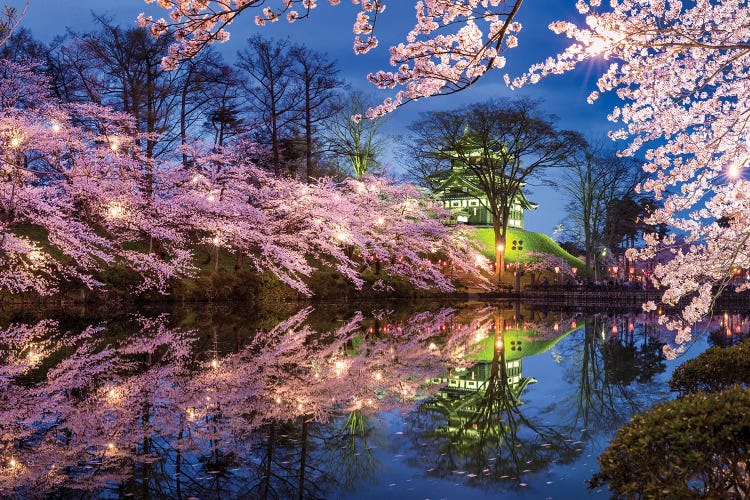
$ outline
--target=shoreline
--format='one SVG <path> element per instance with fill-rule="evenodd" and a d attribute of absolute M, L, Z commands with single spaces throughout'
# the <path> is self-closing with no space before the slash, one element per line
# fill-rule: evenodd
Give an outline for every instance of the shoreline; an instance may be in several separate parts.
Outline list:
<path fill-rule="evenodd" d="M 299 297 L 295 299 L 286 298 L 273 303 L 274 307 L 285 308 L 297 305 L 326 305 L 389 302 L 395 301 L 408 302 L 437 300 L 442 301 L 521 301 L 527 304 L 568 308 L 585 307 L 634 307 L 640 309 L 646 301 L 654 301 L 658 307 L 667 310 L 673 310 L 687 305 L 686 299 L 673 306 L 659 303 L 663 291 L 658 289 L 636 290 L 620 286 L 552 286 L 548 288 L 526 288 L 518 292 L 506 290 L 488 291 L 473 289 L 448 293 L 422 293 L 407 297 L 395 295 L 371 296 L 349 296 L 343 300 L 320 299 Z M 76 307 L 99 310 L 104 309 L 131 309 L 135 308 L 152 309 L 193 306 L 234 306 L 264 309 L 270 306 L 268 302 L 260 303 L 248 298 L 209 300 L 178 300 L 165 296 L 163 300 L 152 300 L 112 301 L 104 296 L 89 296 L 84 300 L 69 297 L 37 297 L 0 300 L 0 307 L 7 309 L 22 309 L 32 307 L 51 308 L 49 309 Z M 750 308 L 750 290 L 742 292 L 726 291 L 716 299 L 715 308 Z"/>

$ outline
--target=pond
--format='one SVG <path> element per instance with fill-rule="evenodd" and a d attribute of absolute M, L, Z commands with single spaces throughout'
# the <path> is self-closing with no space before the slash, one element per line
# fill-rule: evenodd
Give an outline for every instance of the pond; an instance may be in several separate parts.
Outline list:
<path fill-rule="evenodd" d="M 254 314 L 227 307 L 200 306 L 99 317 L 92 313 L 3 313 L 0 346 L 0 497 L 196 498 L 483 498 L 490 496 L 529 498 L 575 498 L 587 493 L 587 481 L 598 469 L 597 460 L 618 427 L 656 402 L 671 398 L 667 383 L 674 367 L 714 343 L 732 343 L 747 334 L 747 320 L 730 314 L 707 325 L 715 333 L 700 338 L 680 359 L 665 360 L 661 345 L 671 339 L 659 324 L 657 313 L 557 311 L 515 303 L 463 302 L 420 302 L 305 307 L 296 311 Z M 590 491 L 590 497 L 609 497 L 608 491 Z"/>

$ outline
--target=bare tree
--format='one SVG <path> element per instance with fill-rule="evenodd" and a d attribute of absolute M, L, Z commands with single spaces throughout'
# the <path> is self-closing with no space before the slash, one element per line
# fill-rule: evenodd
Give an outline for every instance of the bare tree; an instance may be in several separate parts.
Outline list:
<path fill-rule="evenodd" d="M 42 43 L 34 38 L 31 32 L 27 28 L 20 27 L 14 31 L 0 47 L 0 57 L 14 61 L 31 60 L 41 62 L 45 61 L 48 48 Z"/>
<path fill-rule="evenodd" d="M 319 123 L 332 117 L 336 112 L 336 108 L 333 104 L 334 91 L 343 86 L 343 81 L 338 78 L 338 70 L 335 63 L 327 59 L 326 55 L 301 46 L 296 46 L 291 49 L 290 55 L 294 63 L 292 67 L 292 73 L 295 77 L 302 92 L 303 96 L 299 111 L 305 143 L 305 176 L 308 182 L 313 174 L 315 149 L 313 136 Z"/>
<path fill-rule="evenodd" d="M 365 113 L 372 104 L 356 92 L 350 92 L 339 101 L 337 113 L 326 121 L 324 134 L 329 152 L 334 156 L 338 164 L 347 170 L 351 169 L 356 177 L 362 176 L 378 164 L 378 158 L 381 153 L 383 142 L 380 132 L 385 121 L 383 117 L 372 119 L 365 118 Z"/>
<path fill-rule="evenodd" d="M 228 66 L 221 66 L 218 82 L 210 88 L 212 105 L 207 114 L 204 127 L 212 132 L 214 146 L 223 146 L 225 141 L 244 131 L 245 121 L 242 115 L 242 111 L 240 91 L 241 87 L 235 70 Z"/>
<path fill-rule="evenodd" d="M 472 180 L 467 185 L 467 191 L 478 199 L 492 216 L 495 245 L 495 276 L 498 281 L 503 277 L 505 242 L 508 224 L 514 201 L 519 198 L 526 181 L 548 167 L 561 166 L 575 144 L 576 133 L 556 130 L 551 116 L 544 115 L 539 109 L 539 102 L 527 99 L 514 100 L 492 100 L 452 111 L 422 113 L 419 120 L 410 125 L 414 140 L 413 158 L 430 158 L 437 162 L 450 162 L 461 167 Z"/>
<path fill-rule="evenodd" d="M 596 260 L 596 253 L 607 245 L 605 229 L 608 224 L 608 215 L 612 210 L 616 201 L 634 195 L 635 187 L 644 178 L 644 173 L 632 158 L 618 158 L 613 150 L 607 147 L 603 140 L 591 143 L 579 136 L 577 145 L 565 159 L 566 168 L 560 179 L 550 183 L 568 196 L 567 215 L 574 235 L 583 245 L 587 270 L 592 271 Z"/>
<path fill-rule="evenodd" d="M 232 70 L 224 64 L 220 56 L 214 51 L 209 50 L 202 52 L 201 57 L 186 62 L 181 70 L 183 74 L 176 86 L 179 93 L 179 135 L 182 148 L 182 160 L 183 166 L 188 167 L 190 160 L 184 147 L 188 144 L 189 138 L 197 135 L 200 131 L 197 125 L 204 122 L 226 103 L 225 93 L 228 86 L 237 84 L 236 79 L 231 78 Z"/>
<path fill-rule="evenodd" d="M 82 33 L 71 32 L 66 37 L 55 40 L 46 57 L 46 64 L 56 95 L 65 102 L 92 102 L 130 113 L 135 119 L 136 129 L 132 132 L 139 146 L 148 158 L 161 159 L 180 156 L 175 153 L 177 146 L 183 146 L 200 133 L 202 124 L 215 105 L 217 91 L 211 90 L 223 83 L 222 59 L 215 50 L 204 51 L 201 56 L 184 64 L 176 71 L 165 71 L 161 66 L 161 60 L 167 53 L 170 42 L 169 37 L 155 39 L 142 29 L 125 29 L 100 16 L 93 16 L 99 30 Z M 182 161 L 187 166 L 189 159 L 183 149 Z"/>
<path fill-rule="evenodd" d="M 268 40 L 258 35 L 248 38 L 248 47 L 238 53 L 238 67 L 248 78 L 243 84 L 248 100 L 249 109 L 261 118 L 264 131 L 271 149 L 272 161 L 271 167 L 275 175 L 281 175 L 282 163 L 282 138 L 289 130 L 295 118 L 294 110 L 299 109 L 301 97 L 293 71 L 294 62 L 289 53 L 289 45 L 287 41 L 279 40 Z"/>
<path fill-rule="evenodd" d="M 410 135 L 399 137 L 396 153 L 401 163 L 404 167 L 403 179 L 408 182 L 427 188 L 433 191 L 439 187 L 443 178 L 449 174 L 451 165 L 450 159 L 433 156 L 423 156 L 415 153 L 414 137 Z M 415 123 L 411 127 L 421 127 Z"/>
<path fill-rule="evenodd" d="M 25 14 L 30 0 L 26 0 L 20 10 L 10 5 L 6 4 L 3 5 L 2 12 L 0 12 L 0 46 L 4 45 L 10 38 L 19 25 Z"/>

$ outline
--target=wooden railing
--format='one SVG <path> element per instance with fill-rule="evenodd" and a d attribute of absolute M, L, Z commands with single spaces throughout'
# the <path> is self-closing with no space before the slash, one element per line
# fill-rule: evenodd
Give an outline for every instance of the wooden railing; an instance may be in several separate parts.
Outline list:
<path fill-rule="evenodd" d="M 525 302 L 550 305 L 571 306 L 632 306 L 640 308 L 642 304 L 648 301 L 653 301 L 659 305 L 663 291 L 659 290 L 644 290 L 621 286 L 574 286 L 560 287 L 550 286 L 542 288 L 525 288 L 519 293 L 502 289 L 482 295 L 489 298 L 500 298 L 521 299 Z M 716 300 L 716 307 L 733 309 L 750 307 L 750 290 L 742 292 L 726 291 Z M 678 308 L 687 304 L 687 299 L 676 306 Z"/>
<path fill-rule="evenodd" d="M 548 304 L 571 306 L 577 305 L 606 306 L 614 304 L 639 307 L 644 303 L 650 300 L 658 302 L 661 295 L 658 290 L 637 290 L 624 287 L 572 287 L 568 288 L 553 288 L 546 290 L 523 290 L 520 295 L 527 302 L 542 302 Z"/>

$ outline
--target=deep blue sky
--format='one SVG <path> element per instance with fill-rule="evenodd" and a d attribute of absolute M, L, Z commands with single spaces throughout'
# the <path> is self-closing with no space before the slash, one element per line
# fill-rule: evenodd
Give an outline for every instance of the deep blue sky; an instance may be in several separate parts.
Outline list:
<path fill-rule="evenodd" d="M 449 96 L 425 99 L 407 105 L 396 111 L 389 120 L 386 132 L 393 135 L 404 134 L 409 123 L 415 119 L 420 111 L 458 108 L 465 104 L 493 97 L 512 96 L 528 96 L 543 99 L 545 111 L 557 115 L 559 127 L 577 130 L 592 138 L 600 137 L 613 126 L 605 118 L 613 102 L 611 98 L 604 98 L 594 105 L 587 105 L 586 99 L 603 67 L 583 67 L 570 74 L 548 78 L 536 85 L 519 91 L 510 91 L 502 82 L 503 73 L 507 71 L 511 77 L 521 74 L 530 65 L 564 49 L 566 40 L 551 33 L 546 27 L 550 22 L 558 19 L 580 21 L 572 0 L 527 0 L 522 7 L 520 19 L 524 27 L 519 37 L 519 46 L 506 54 L 508 65 L 504 70 L 492 72 L 467 91 Z M 413 25 L 413 0 L 390 0 L 377 28 L 381 46 L 367 56 L 354 56 L 352 49 L 352 25 L 358 8 L 346 0 L 336 7 L 329 6 L 325 0 L 319 0 L 319 7 L 313 11 L 311 18 L 290 25 L 284 21 L 263 27 L 256 27 L 253 22 L 254 13 L 238 18 L 231 27 L 231 40 L 218 47 L 229 63 L 249 35 L 258 31 L 272 37 L 289 37 L 296 42 L 326 53 L 338 62 L 343 76 L 353 87 L 369 93 L 387 95 L 372 87 L 365 79 L 369 71 L 388 68 L 387 46 L 402 40 L 404 35 Z M 35 37 L 46 42 L 70 28 L 76 31 L 87 31 L 91 26 L 91 13 L 105 14 L 125 26 L 132 26 L 139 12 L 152 13 L 161 18 L 167 12 L 146 4 L 141 0 L 31 0 L 22 25 L 31 30 Z M 526 213 L 526 229 L 551 234 L 554 227 L 564 219 L 565 202 L 554 190 L 531 183 L 529 197 L 539 204 L 539 209 Z M 399 172 L 398 159 L 392 158 L 392 171 Z M 22 6 L 23 0 L 5 1 L 11 5 Z"/>

